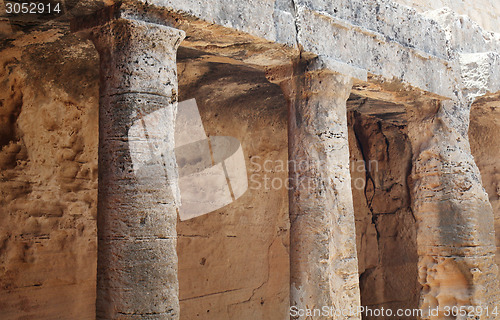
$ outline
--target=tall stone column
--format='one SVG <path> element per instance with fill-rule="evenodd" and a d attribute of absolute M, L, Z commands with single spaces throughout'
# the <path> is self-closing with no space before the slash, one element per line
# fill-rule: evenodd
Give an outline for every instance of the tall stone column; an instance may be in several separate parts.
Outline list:
<path fill-rule="evenodd" d="M 471 154 L 468 137 L 470 103 L 463 102 L 458 101 L 425 101 L 409 111 L 408 134 L 412 143 L 413 153 L 412 190 L 413 209 L 417 223 L 417 233 L 419 280 L 422 286 L 421 297 L 421 307 L 425 319 L 499 319 L 494 313 L 494 307 L 500 308 L 498 295 L 499 287 L 496 279 L 497 267 L 494 260 L 495 250 L 494 226 L 492 208 L 481 182 L 480 173 Z M 447 308 L 454 308 L 455 312 L 455 317 L 446 317 Z M 429 308 L 436 311 L 439 307 L 440 314 L 429 312 Z M 481 315 L 479 310 L 476 306 L 482 307 Z M 463 309 L 469 317 L 463 316 Z"/>
<path fill-rule="evenodd" d="M 183 32 L 166 26 L 127 19 L 116 19 L 93 30 L 92 38 L 100 56 L 99 163 L 98 208 L 98 242 L 97 319 L 179 319 L 176 242 L 176 228 L 178 197 L 177 176 L 174 152 L 174 126 L 177 108 L 177 87 L 176 50 L 184 36 Z"/>
<path fill-rule="evenodd" d="M 323 70 L 301 74 L 282 84 L 289 103 L 289 173 L 290 189 L 289 194 L 290 226 L 290 266 L 291 278 L 290 299 L 292 319 L 305 319 L 309 317 L 294 317 L 293 307 L 301 309 L 329 308 L 327 314 L 315 315 L 313 319 L 360 319 L 356 312 L 360 304 L 355 225 L 349 166 L 349 155 L 346 105 L 352 86 L 352 79 L 343 75 Z M 352 310 L 353 314 L 336 314 L 336 312 Z"/>

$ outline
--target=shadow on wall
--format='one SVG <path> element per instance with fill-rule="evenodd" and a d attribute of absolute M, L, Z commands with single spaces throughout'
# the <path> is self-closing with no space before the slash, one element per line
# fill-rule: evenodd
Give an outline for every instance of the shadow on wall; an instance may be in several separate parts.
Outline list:
<path fill-rule="evenodd" d="M 178 243 L 181 319 L 285 319 L 288 311 L 289 298 L 288 221 L 288 194 L 286 189 L 249 188 L 242 196 L 226 206 L 207 214 L 184 221 L 178 221 Z M 195 98 L 200 112 L 205 131 L 208 137 L 223 136 L 233 137 L 241 142 L 249 178 L 257 168 L 252 164 L 257 159 L 287 162 L 287 144 L 286 103 L 279 87 L 268 82 L 263 72 L 245 66 L 219 62 L 210 62 L 210 56 L 205 53 L 180 47 L 178 55 L 179 90 L 179 101 Z M 268 173 L 270 177 L 285 180 L 287 176 L 287 171 L 274 170 Z"/>
<path fill-rule="evenodd" d="M 416 235 L 416 226 L 414 217 L 410 207 L 410 198 L 407 180 L 411 170 L 412 153 L 410 144 L 405 132 L 406 128 L 404 107 L 352 95 L 348 101 L 348 116 L 352 187 L 355 213 L 360 280 L 361 301 L 363 306 L 373 309 L 388 308 L 393 310 L 418 308 L 420 286 L 418 282 Z M 378 319 L 366 315 L 365 319 Z M 365 181 L 364 185 L 358 182 Z"/>

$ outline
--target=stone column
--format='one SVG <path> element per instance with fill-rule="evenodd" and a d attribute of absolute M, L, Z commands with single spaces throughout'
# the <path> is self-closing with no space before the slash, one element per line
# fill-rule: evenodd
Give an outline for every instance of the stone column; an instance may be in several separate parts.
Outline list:
<path fill-rule="evenodd" d="M 177 87 L 176 50 L 184 36 L 183 32 L 166 26 L 127 19 L 117 19 L 93 30 L 92 38 L 100 56 L 99 163 L 98 208 L 98 242 L 97 319 L 179 319 L 176 242 L 176 227 L 178 199 L 177 174 L 174 152 L 174 126 L 177 108 Z"/>
<path fill-rule="evenodd" d="M 497 267 L 494 260 L 495 250 L 494 226 L 492 208 L 481 182 L 480 173 L 471 154 L 468 137 L 470 103 L 458 101 L 426 101 L 409 110 L 408 134 L 412 143 L 413 157 L 412 185 L 411 189 L 414 215 L 417 221 L 417 240 L 419 259 L 419 280 L 422 286 L 421 297 L 421 307 L 423 311 L 423 319 L 470 319 L 462 316 L 454 317 L 445 317 L 446 307 L 461 307 L 468 312 L 474 311 L 470 306 L 483 306 L 482 316 L 475 312 L 473 319 L 498 319 L 492 312 L 496 306 L 500 309 L 498 296 Z M 437 306 L 441 312 L 435 316 L 429 312 L 429 308 L 436 310 Z"/>
<path fill-rule="evenodd" d="M 293 306 L 302 309 L 329 308 L 334 316 L 322 316 L 314 315 L 313 319 L 360 319 L 359 315 L 335 315 L 335 311 L 347 310 L 351 309 L 355 312 L 360 305 L 359 285 L 354 212 L 352 198 L 350 173 L 346 103 L 352 87 L 352 79 L 343 75 L 323 70 L 302 74 L 293 78 L 282 85 L 289 101 L 289 173 L 290 189 L 289 194 L 290 226 L 290 266 L 291 278 L 290 299 L 292 319 L 305 319 L 310 317 L 293 317 Z"/>

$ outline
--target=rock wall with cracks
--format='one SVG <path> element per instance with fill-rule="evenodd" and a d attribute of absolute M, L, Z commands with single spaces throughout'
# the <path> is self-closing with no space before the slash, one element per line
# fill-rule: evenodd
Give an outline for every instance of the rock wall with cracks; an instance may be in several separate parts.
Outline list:
<path fill-rule="evenodd" d="M 418 272 L 417 268 L 416 223 L 411 207 L 410 191 L 407 180 L 410 174 L 412 153 L 406 132 L 406 125 L 398 120 L 394 121 L 380 118 L 380 114 L 376 115 L 360 111 L 359 104 L 363 104 L 362 109 L 373 108 L 382 103 L 372 100 L 358 98 L 350 100 L 349 123 L 350 130 L 349 135 L 351 162 L 352 190 L 355 210 L 361 297 L 361 304 L 367 308 L 385 308 L 393 310 L 418 308 L 418 294 L 421 288 L 417 278 Z M 376 319 L 379 317 L 368 316 L 367 319 Z"/>

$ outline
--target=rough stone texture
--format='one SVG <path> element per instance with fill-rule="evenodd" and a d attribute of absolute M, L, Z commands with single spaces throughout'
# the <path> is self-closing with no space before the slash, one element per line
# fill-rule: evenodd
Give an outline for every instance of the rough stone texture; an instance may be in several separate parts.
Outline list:
<path fill-rule="evenodd" d="M 296 54 L 298 48 L 308 54 L 324 56 L 350 66 L 360 68 L 388 80 L 397 78 L 407 84 L 449 98 L 453 98 L 453 85 L 461 81 L 456 55 L 464 51 L 471 53 L 498 52 L 500 47 L 500 35 L 485 31 L 472 21 L 449 10 L 438 10 L 429 14 L 423 14 L 412 8 L 389 0 L 302 0 L 298 1 L 286 0 L 256 0 L 235 2 L 228 0 L 192 1 L 152 0 L 123 0 L 124 15 L 161 23 L 168 22 L 192 35 L 186 40 L 186 45 L 205 43 L 223 44 L 214 46 L 214 51 L 228 51 L 238 60 L 249 60 L 247 54 L 253 52 L 255 47 L 247 45 L 245 52 L 236 49 L 243 43 L 248 43 L 287 55 L 283 47 L 288 47 L 288 53 Z M 70 12 L 59 19 L 57 23 L 75 16 L 81 16 L 113 1 L 92 0 L 74 5 Z M 250 62 L 262 66 L 283 64 L 283 57 L 259 54 Z M 458 42 L 449 41 L 450 29 L 455 36 Z M 427 77 L 431 72 L 436 76 Z M 222 38 L 215 34 L 225 34 Z M 490 6 L 491 12 L 497 10 Z M 88 17 L 82 20 L 93 20 Z M 244 42 L 233 41 L 238 39 Z"/>
<path fill-rule="evenodd" d="M 496 245 L 497 249 L 495 258 L 498 266 L 500 267 L 500 174 L 499 170 L 500 166 L 500 148 L 498 148 L 498 142 L 500 138 L 500 103 L 497 97 L 486 97 L 473 104 L 470 117 L 471 119 L 469 131 L 469 136 L 472 154 L 474 155 L 475 161 L 480 170 L 483 185 L 487 192 L 493 209 L 495 222 Z"/>
<path fill-rule="evenodd" d="M 401 102 L 410 89 L 425 89 L 428 95 L 455 98 L 455 90 L 468 97 L 468 102 L 444 108 L 436 116 L 437 104 L 429 110 L 416 109 L 410 126 L 413 156 L 419 160 L 414 170 L 414 210 L 421 227 L 436 227 L 433 232 L 419 232 L 421 283 L 425 284 L 422 303 L 462 304 L 499 299 L 479 291 L 488 287 L 494 295 L 494 282 L 482 277 L 494 275 L 491 213 L 486 200 L 498 209 L 498 187 L 495 138 L 495 97 L 491 98 L 471 125 L 472 147 L 488 196 L 481 187 L 478 172 L 465 142 L 468 105 L 478 96 L 500 90 L 499 35 L 484 31 L 471 20 L 448 10 L 437 10 L 423 14 L 389 0 L 232 1 L 226 0 L 194 1 L 153 0 L 160 8 L 147 5 L 145 10 L 131 10 L 128 14 L 160 23 L 170 23 L 189 34 L 182 46 L 208 52 L 200 57 L 187 49 L 186 59 L 201 59 L 205 63 L 185 64 L 185 98 L 198 97 L 210 135 L 228 134 L 239 138 L 252 159 L 286 159 L 285 123 L 281 97 L 275 87 L 264 81 L 262 70 L 279 71 L 285 78 L 292 69 L 290 58 L 319 56 L 332 70 L 368 75 L 367 80 L 359 76 L 354 88 L 357 94 Z M 71 12 L 59 20 L 37 21 L 0 18 L 2 57 L 2 104 L 0 110 L 1 225 L 0 242 L 1 273 L 0 318 L 52 318 L 93 319 L 95 263 L 97 76 L 95 50 L 84 40 L 65 35 L 70 17 L 91 14 L 110 1 L 93 0 L 82 2 L 65 1 Z M 240 201 L 209 215 L 178 225 L 179 239 L 181 318 L 245 319 L 286 317 L 288 298 L 287 208 L 285 191 L 259 190 L 243 196 Z M 354 194 L 362 304 L 377 306 L 414 305 L 416 298 L 392 285 L 401 280 L 413 290 L 416 277 L 414 229 L 402 177 L 408 153 L 404 147 L 395 158 L 392 146 L 404 144 L 401 131 L 401 107 L 378 102 L 368 113 L 389 121 L 392 125 L 358 115 L 353 123 L 367 125 L 351 129 L 360 137 L 357 148 L 352 148 L 352 159 L 378 159 L 387 166 L 379 172 L 351 172 L 353 177 L 370 176 L 370 188 Z M 445 217 L 465 217 L 461 228 L 451 228 Z M 423 214 L 434 209 L 442 219 L 440 225 Z M 424 158 L 446 164 L 431 174 L 434 164 L 423 163 Z M 287 175 L 276 168 L 268 176 L 281 179 Z M 453 198 L 438 190 L 440 186 L 450 186 Z M 425 197 L 427 193 L 442 201 L 429 204 Z M 483 8 L 486 13 L 496 12 L 491 6 Z M 355 107 L 364 112 L 370 103 Z M 450 204 L 453 210 L 434 207 Z M 397 192 L 387 187 L 396 182 Z M 457 249 L 468 241 L 474 245 Z M 463 252 L 484 249 L 486 253 Z M 462 163 L 451 162 L 456 158 L 465 159 Z M 436 250 L 433 244 L 447 244 Z M 424 126 L 414 125 L 424 118 Z M 467 6 L 480 6 L 485 0 Z M 472 234 L 470 240 L 458 238 Z M 436 0 L 434 9 L 444 1 Z M 488 272 L 477 273 L 492 265 Z M 394 162 L 400 155 L 404 161 Z M 234 114 L 224 112 L 230 107 Z M 472 217 L 480 222 L 465 220 Z"/>
<path fill-rule="evenodd" d="M 498 1 L 494 0 L 484 0 L 468 1 L 462 0 L 458 1 L 450 0 L 395 0 L 396 2 L 410 6 L 417 9 L 420 12 L 439 9 L 446 7 L 451 8 L 459 14 L 468 16 L 475 22 L 479 24 L 483 29 L 498 32 L 500 31 L 500 5 Z"/>
<path fill-rule="evenodd" d="M 96 221 L 97 208 L 98 84 L 99 63 L 97 54 L 91 42 L 57 32 L 45 32 L 19 39 L 16 45 L 29 47 L 4 50 L 0 56 L 8 61 L 3 75 L 12 91 L 6 89 L 1 129 L 15 127 L 14 147 L 5 145 L 0 157 L 2 162 L 1 201 L 0 216 L 2 229 L 0 311 L 0 319 L 94 319 L 97 250 Z M 263 72 L 240 65 L 229 64 L 231 60 L 207 54 L 201 54 L 181 48 L 178 68 L 180 100 L 196 97 L 208 135 L 232 135 L 242 142 L 246 156 L 250 190 L 238 202 L 202 217 L 178 223 L 178 242 L 181 319 L 286 319 L 289 305 L 288 214 L 287 188 L 265 187 L 265 180 L 286 181 L 287 142 L 286 103 L 279 87 L 268 83 Z M 17 153 L 10 152 L 24 143 L 34 152 L 34 157 L 15 165 L 14 160 L 22 160 L 24 151 Z M 62 173 L 72 166 L 78 166 L 77 178 L 63 178 Z M 12 133 L 6 130 L 2 137 L 2 145 L 8 142 Z M 265 159 L 273 161 L 267 168 L 263 168 Z M 81 149 L 73 160 L 71 151 Z M 24 103 L 18 107 L 20 95 Z M 15 124 L 3 126 L 13 119 Z M 25 54 L 21 65 L 22 49 Z"/>
<path fill-rule="evenodd" d="M 190 0 L 184 1 L 160 0 L 146 1 L 141 0 L 137 1 L 128 1 L 134 3 L 145 3 L 200 19 L 209 23 L 213 23 L 233 30 L 237 30 L 268 41 L 276 42 L 290 46 L 296 46 L 296 31 L 293 1 L 287 0 L 283 1 L 277 0 L 260 0 L 238 1 L 217 0 L 203 1 Z"/>
<path fill-rule="evenodd" d="M 92 37 L 100 56 L 99 160 L 98 249 L 96 319 L 179 319 L 176 240 L 177 205 L 179 200 L 174 150 L 174 130 L 177 107 L 177 90 L 176 51 L 184 36 L 183 32 L 172 28 L 133 20 L 118 19 L 92 31 Z"/>
<path fill-rule="evenodd" d="M 290 305 L 302 309 L 320 309 L 324 306 L 331 307 L 337 310 L 357 310 L 360 304 L 357 265 L 354 212 L 352 201 L 351 182 L 349 171 L 349 155 L 346 102 L 352 86 L 352 79 L 341 75 L 321 72 L 308 72 L 282 84 L 289 100 L 289 149 L 290 205 Z M 357 319 L 359 315 L 350 313 L 347 318 Z M 335 314 L 334 319 L 347 319 L 341 315 Z M 331 319 L 332 317 L 319 316 L 318 319 Z"/>
<path fill-rule="evenodd" d="M 10 47 L 1 51 L 0 96 L 0 319 L 95 319 L 96 249 L 97 177 L 98 103 L 98 58 L 92 44 L 72 35 L 54 31 L 38 32 L 18 38 Z"/>
<path fill-rule="evenodd" d="M 352 188 L 356 221 L 357 244 L 360 280 L 361 304 L 367 308 L 389 308 L 393 310 L 418 307 L 418 294 L 421 288 L 417 280 L 418 276 L 417 267 L 416 228 L 415 219 L 410 207 L 410 195 L 406 180 L 410 174 L 412 157 L 410 144 L 406 135 L 406 126 L 402 124 L 394 124 L 386 118 L 393 120 L 394 115 L 382 113 L 378 114 L 372 111 L 381 111 L 380 104 L 390 113 L 391 105 L 378 101 L 351 96 L 348 102 L 349 110 L 349 139 L 351 159 L 350 166 L 352 181 Z M 365 317 L 370 320 L 378 317 Z M 371 114 L 377 114 L 376 118 Z"/>
<path fill-rule="evenodd" d="M 477 305 L 493 309 L 498 301 L 497 265 L 494 260 L 495 248 L 494 229 L 492 208 L 481 182 L 480 174 L 471 154 L 467 134 L 469 113 L 467 105 L 456 101 L 441 101 L 424 101 L 416 109 L 410 109 L 408 130 L 414 157 L 414 164 L 411 178 L 413 209 L 417 222 L 417 241 L 419 260 L 419 280 L 423 288 L 420 301 L 425 320 L 431 317 L 425 312 L 429 307 L 434 308 L 438 306 L 443 311 L 445 306 L 462 306 Z M 478 318 L 491 319 L 495 317 L 484 315 Z"/>

